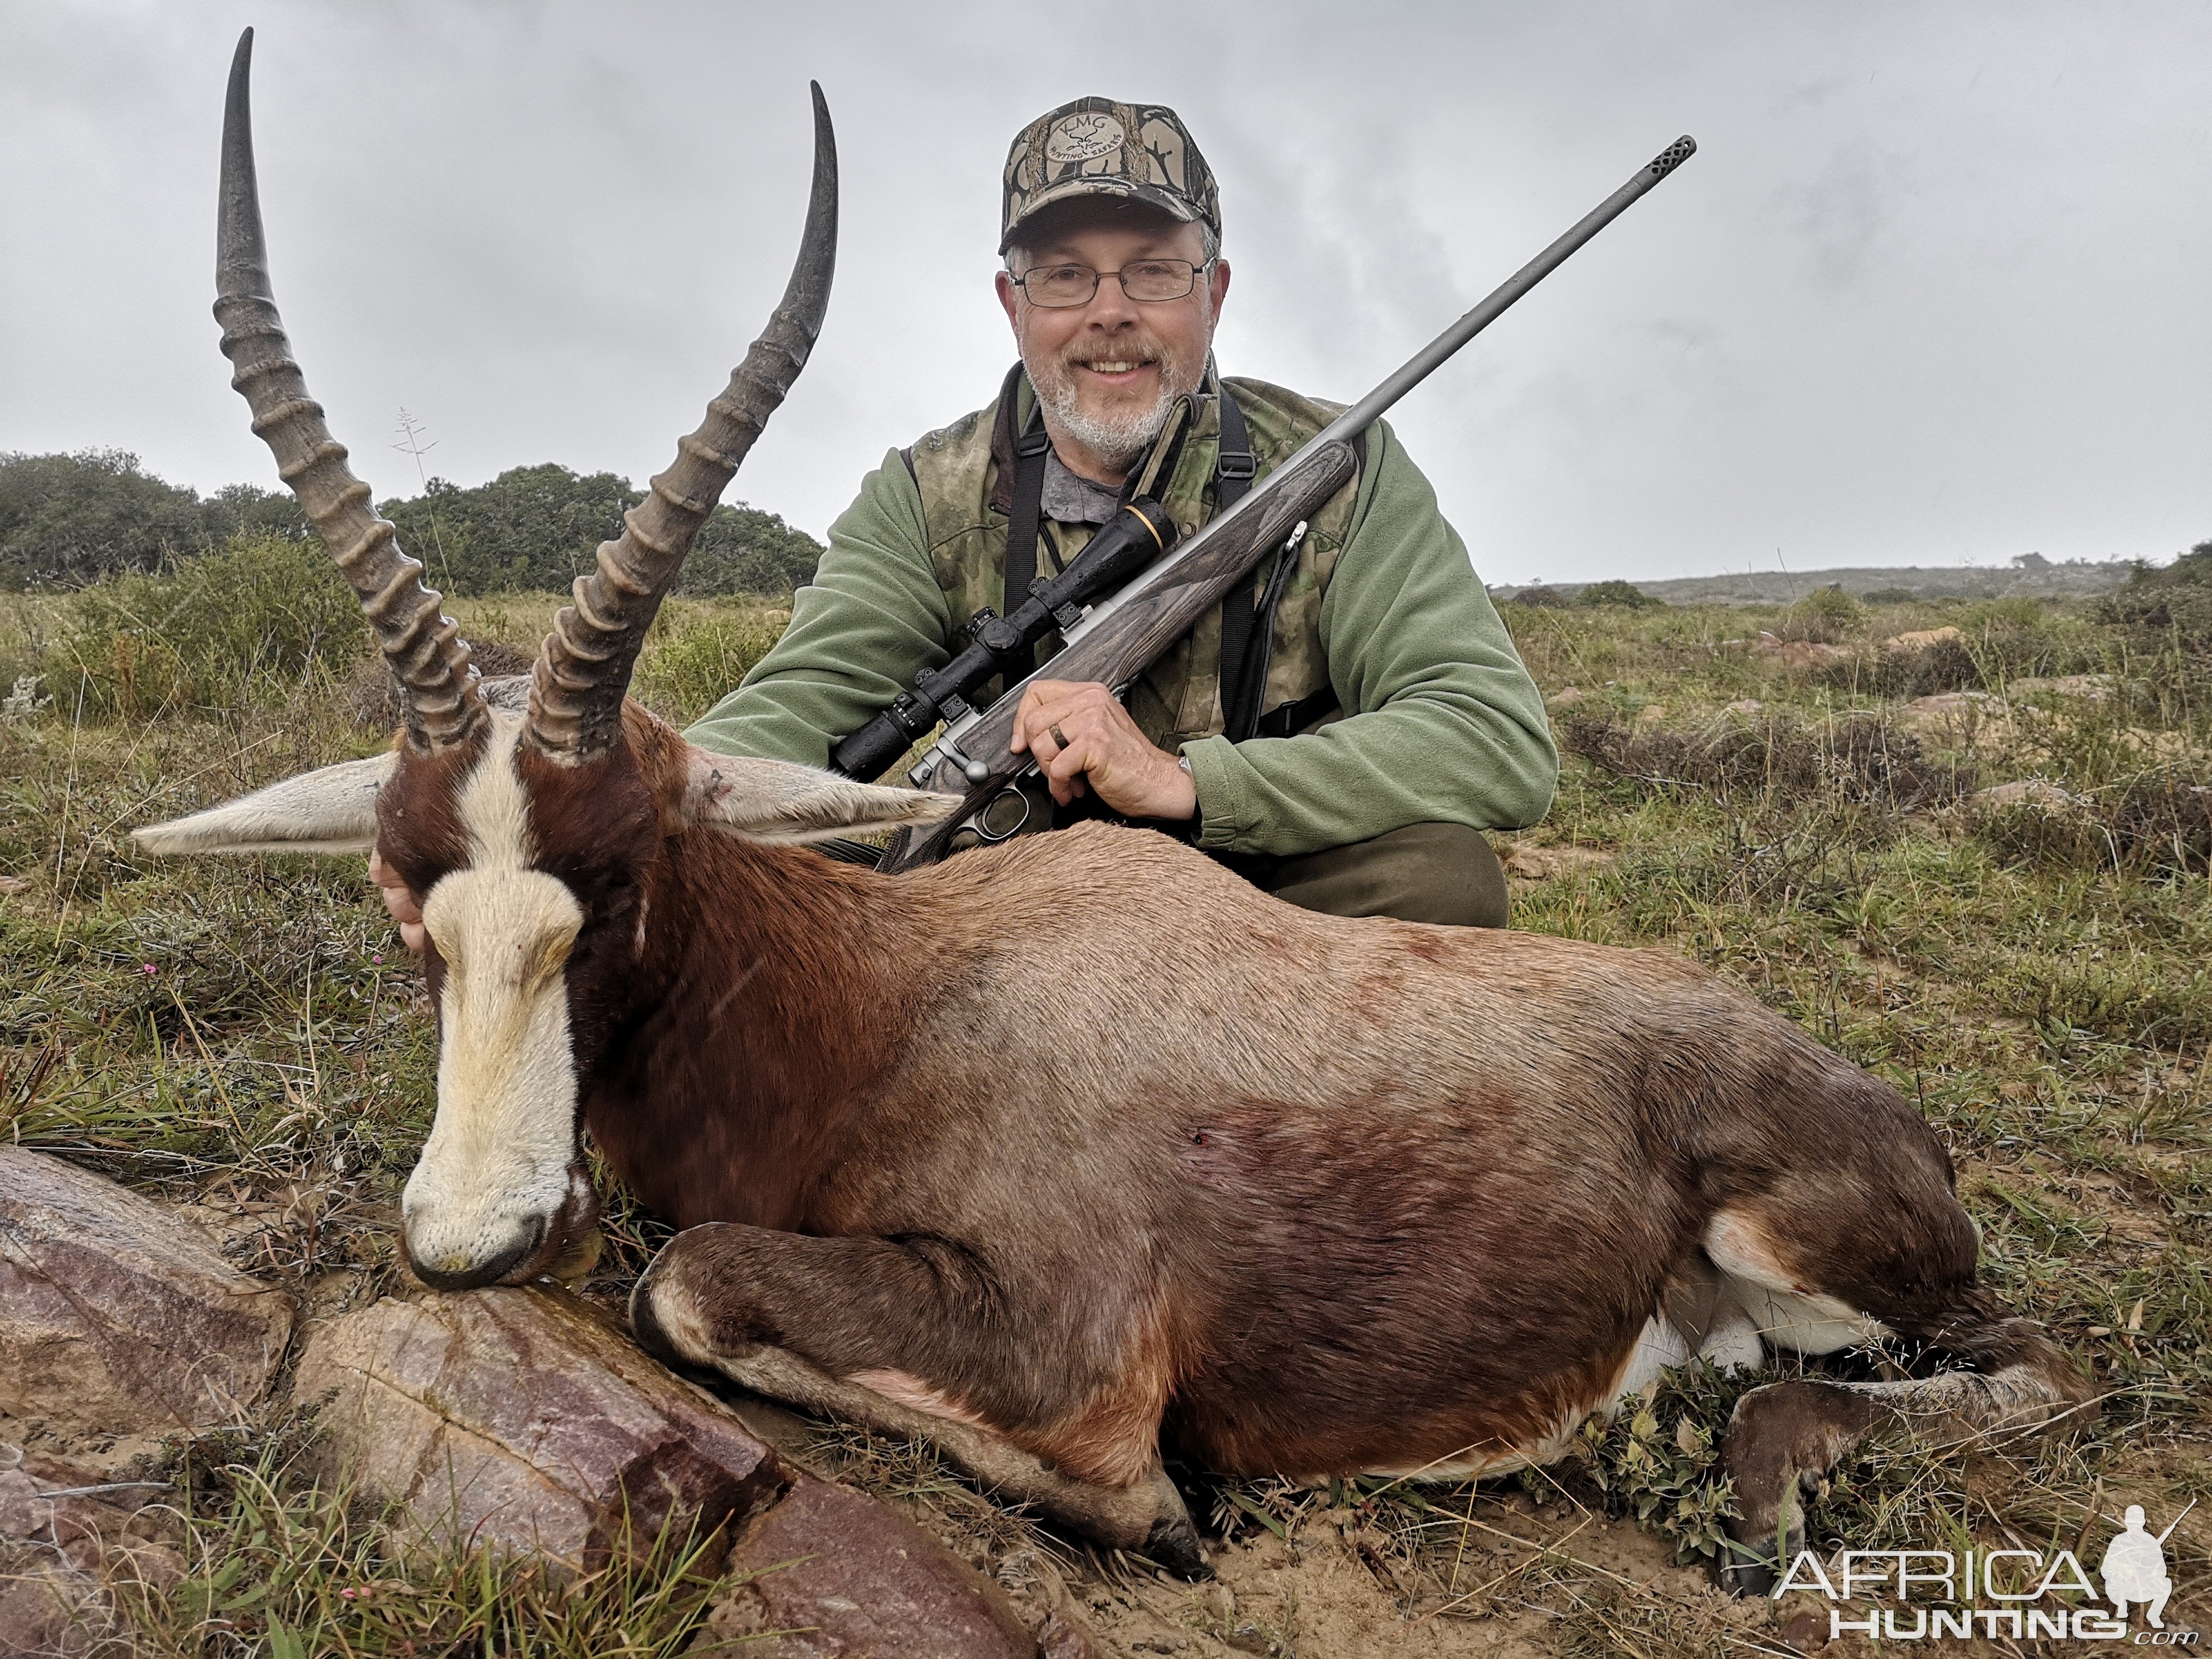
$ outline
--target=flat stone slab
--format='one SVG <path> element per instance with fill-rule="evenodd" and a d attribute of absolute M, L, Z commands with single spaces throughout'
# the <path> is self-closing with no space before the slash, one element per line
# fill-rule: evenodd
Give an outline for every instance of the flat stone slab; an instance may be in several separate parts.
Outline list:
<path fill-rule="evenodd" d="M 723 1626 L 784 1633 L 744 1650 L 763 1659 L 813 1659 L 830 1655 L 902 1659 L 1036 1659 L 1039 1648 L 1004 1595 L 902 1516 L 861 1493 L 811 1476 L 783 1460 L 724 1405 L 644 1354 L 606 1313 L 566 1291 L 535 1285 L 382 1301 L 312 1330 L 295 1374 L 295 1401 L 314 1405 L 342 1465 L 372 1494 L 398 1502 L 419 1542 L 535 1553 L 574 1569 L 595 1565 L 619 1547 L 643 1548 L 665 1528 L 729 1528 L 732 1572 L 757 1572 L 717 1610 Z"/>
<path fill-rule="evenodd" d="M 0 1654 L 42 1656 L 113 1656 L 133 1652 L 110 1591 L 117 1580 L 128 1578 L 164 1591 L 185 1576 L 185 1560 L 170 1544 L 179 1541 L 173 1513 L 148 1504 L 169 1494 L 163 1482 L 107 1481 L 100 1472 L 0 1443 Z"/>
<path fill-rule="evenodd" d="M 714 1607 L 702 1642 L 745 1640 L 738 1652 L 770 1659 L 1038 1659 L 1040 1640 L 1025 1629 L 1000 1591 L 904 1517 L 866 1495 L 800 1473 L 785 1498 L 750 1525 L 730 1552 L 729 1571 L 755 1575 Z M 1077 1659 L 1093 1651 L 1081 1632 L 1053 1631 L 1053 1659 Z"/>
<path fill-rule="evenodd" d="M 59 1158 L 0 1145 L 0 1413 L 41 1419 L 66 1431 L 125 1435 L 208 1426 L 237 1419 L 264 1394 L 291 1335 L 295 1307 L 289 1295 L 240 1272 L 222 1259 L 208 1235 L 169 1208 Z"/>
<path fill-rule="evenodd" d="M 535 1286 L 380 1301 L 313 1332 L 295 1373 L 295 1400 L 306 1405 L 329 1398 L 318 1418 L 347 1469 L 375 1494 L 398 1501 L 424 1539 L 529 1550 L 577 1569 L 600 1562 L 626 1536 L 642 1547 L 671 1522 L 705 1529 L 768 1506 L 787 1480 L 774 1454 L 704 1394 L 644 1355 L 599 1309 L 563 1291 Z"/>

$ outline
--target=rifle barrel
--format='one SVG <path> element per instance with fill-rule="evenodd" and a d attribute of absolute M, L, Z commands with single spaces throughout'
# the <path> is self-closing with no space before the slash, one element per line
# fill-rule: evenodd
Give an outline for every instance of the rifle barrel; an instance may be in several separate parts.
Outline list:
<path fill-rule="evenodd" d="M 1310 452 L 1331 443 L 1347 442 L 1358 434 L 1632 204 L 1697 151 L 1694 138 L 1684 134 L 1623 185 L 1299 449 L 1279 470 L 1285 471 Z M 1135 580 L 1094 605 L 1083 623 L 1062 635 L 1069 645 L 1132 598 L 1156 586 L 1181 562 L 1199 551 L 1205 539 L 1255 506 L 1264 485 L 1255 489 Z"/>

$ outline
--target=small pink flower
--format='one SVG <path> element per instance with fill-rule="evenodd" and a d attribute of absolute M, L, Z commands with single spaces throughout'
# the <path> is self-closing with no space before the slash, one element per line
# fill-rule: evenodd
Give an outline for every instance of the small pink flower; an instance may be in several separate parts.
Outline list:
<path fill-rule="evenodd" d="M 343 1599 L 350 1601 L 355 1599 L 362 1593 L 354 1588 L 347 1588 L 340 1590 L 339 1594 Z"/>
<path fill-rule="evenodd" d="M 149 975 L 156 975 L 157 971 L 156 966 L 152 963 L 145 963 L 141 965 L 144 973 Z"/>
<path fill-rule="evenodd" d="M 381 964 L 383 958 L 380 953 L 374 953 L 372 957 L 372 963 L 377 964 Z"/>

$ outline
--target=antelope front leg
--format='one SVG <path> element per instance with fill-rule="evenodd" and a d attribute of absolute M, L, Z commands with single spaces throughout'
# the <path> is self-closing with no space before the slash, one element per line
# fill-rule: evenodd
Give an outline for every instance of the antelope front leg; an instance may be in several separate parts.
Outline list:
<path fill-rule="evenodd" d="M 730 1224 L 710 1224 L 686 1231 L 663 1250 L 632 1293 L 631 1323 L 647 1351 L 716 1369 L 757 1394 L 934 1447 L 1005 1503 L 1024 1505 L 1106 1546 L 1132 1550 L 1190 1577 L 1207 1571 L 1186 1505 L 1158 1462 L 1158 1435 L 1165 1380 L 1127 1374 L 1081 1377 L 1081 1359 L 1052 1364 L 1080 1351 L 1073 1332 L 1054 1330 L 1056 1310 L 1027 1306 L 964 1250 L 940 1241 L 806 1237 Z"/>

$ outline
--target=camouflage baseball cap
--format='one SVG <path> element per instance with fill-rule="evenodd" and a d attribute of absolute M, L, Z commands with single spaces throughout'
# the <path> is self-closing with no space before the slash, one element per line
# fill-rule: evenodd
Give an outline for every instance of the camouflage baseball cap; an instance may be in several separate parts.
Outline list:
<path fill-rule="evenodd" d="M 1117 196 L 1147 203 L 1184 222 L 1201 223 L 1218 237 L 1220 222 L 1217 188 L 1212 172 L 1178 116 L 1166 106 L 1132 105 L 1099 97 L 1085 97 L 1060 106 L 1030 124 L 1014 139 L 1004 173 L 1001 252 L 1007 251 L 1020 224 L 1040 210 L 1063 200 L 1086 195 Z"/>

